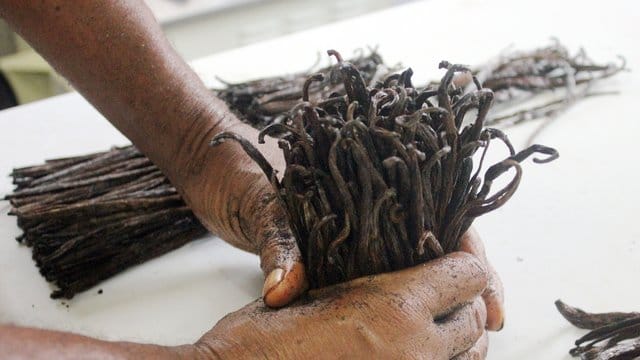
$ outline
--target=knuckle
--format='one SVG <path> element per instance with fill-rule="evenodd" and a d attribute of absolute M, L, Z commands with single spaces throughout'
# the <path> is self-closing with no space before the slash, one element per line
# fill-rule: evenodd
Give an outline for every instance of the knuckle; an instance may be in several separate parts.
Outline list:
<path fill-rule="evenodd" d="M 474 346 L 474 347 L 454 357 L 452 360 L 481 360 L 485 359 L 484 351 L 480 349 L 476 346 Z"/>
<path fill-rule="evenodd" d="M 476 277 L 481 278 L 485 284 L 488 280 L 488 272 L 486 266 L 475 256 L 469 255 L 468 260 L 468 264 L 471 272 L 474 277 Z"/>
<path fill-rule="evenodd" d="M 475 256 L 466 254 L 465 257 L 465 268 L 467 272 L 469 277 L 474 280 L 481 284 L 483 289 L 488 285 L 489 279 L 489 273 L 485 265 Z"/>
<path fill-rule="evenodd" d="M 472 349 L 467 352 L 467 356 L 466 359 L 471 360 L 482 360 L 482 357 L 481 352 L 475 349 Z"/>
<path fill-rule="evenodd" d="M 487 355 L 488 344 L 488 340 L 486 332 L 485 332 L 472 348 L 465 352 L 463 357 L 460 359 L 480 360 L 484 360 Z M 457 357 L 456 359 L 460 360 Z"/>
<path fill-rule="evenodd" d="M 301 261 L 301 255 L 295 238 L 286 221 L 280 222 L 276 220 L 264 225 L 259 225 L 260 229 L 257 230 L 256 240 L 258 253 L 261 261 L 261 268 L 265 271 L 269 271 L 273 268 L 288 263 L 298 262 Z"/>
<path fill-rule="evenodd" d="M 473 335 L 477 338 L 475 339 L 480 338 L 484 332 L 486 321 L 487 314 L 486 310 L 486 306 L 484 302 L 481 298 L 477 298 L 473 304 L 472 319 L 470 319 L 471 323 L 471 327 L 473 331 Z"/>
<path fill-rule="evenodd" d="M 273 219 L 273 217 L 271 222 L 259 225 L 260 228 L 256 236 L 258 241 L 260 254 L 263 255 L 267 255 L 271 253 L 284 252 L 290 252 L 297 249 L 297 244 L 295 239 L 286 219 Z"/>
<path fill-rule="evenodd" d="M 473 281 L 473 283 L 482 286 L 482 290 L 486 287 L 489 281 L 489 273 L 487 268 L 482 261 L 475 256 L 471 254 L 463 252 L 455 252 L 448 255 L 448 263 L 442 264 L 449 268 L 454 269 L 464 275 L 464 279 Z"/>
<path fill-rule="evenodd" d="M 465 352 L 460 354 L 454 357 L 452 360 L 469 360 L 473 359 L 468 351 Z"/>
<path fill-rule="evenodd" d="M 274 207 L 276 200 L 275 194 L 267 187 L 260 183 L 260 179 L 253 179 L 246 183 L 246 186 L 239 199 L 238 209 L 235 214 L 239 220 L 242 235 L 247 241 L 252 243 L 260 250 L 262 243 L 276 236 L 274 229 L 282 228 L 282 218 L 286 219 L 283 212 Z"/>

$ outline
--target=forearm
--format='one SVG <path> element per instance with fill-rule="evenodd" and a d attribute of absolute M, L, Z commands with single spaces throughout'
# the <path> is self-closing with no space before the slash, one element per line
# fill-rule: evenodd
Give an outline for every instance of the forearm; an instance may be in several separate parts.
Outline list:
<path fill-rule="evenodd" d="M 0 326 L 0 357 L 8 359 L 128 359 L 190 359 L 199 358 L 194 346 L 189 345 L 174 347 L 168 347 L 156 345 L 125 342 L 108 342 L 70 333 L 12 326 Z"/>
<path fill-rule="evenodd" d="M 237 120 L 222 101 L 214 97 L 197 76 L 171 47 L 149 10 L 141 0 L 101 1 L 44 0 L 40 1 L 0 0 L 0 14 L 86 98 L 145 154 L 155 163 L 179 190 L 188 204 L 210 230 L 247 250 L 256 250 L 239 239 L 243 231 L 239 228 L 236 214 L 240 213 L 239 196 L 244 187 L 237 187 L 246 177 L 259 171 L 234 144 L 226 144 L 213 150 L 207 144 L 217 132 L 232 129 L 252 139 L 256 138 L 255 131 Z M 206 193 L 212 194 L 211 201 L 202 199 Z"/>
<path fill-rule="evenodd" d="M 190 164 L 188 159 L 203 157 L 207 146 L 199 146 L 211 138 L 218 125 L 224 122 L 228 112 L 227 107 L 207 90 L 200 80 L 171 47 L 148 8 L 139 0 L 106 1 L 92 0 L 82 1 L 60 0 L 27 1 L 17 0 L 0 0 L 0 16 L 4 18 L 57 70 L 87 99 L 174 181 L 179 179 Z"/>

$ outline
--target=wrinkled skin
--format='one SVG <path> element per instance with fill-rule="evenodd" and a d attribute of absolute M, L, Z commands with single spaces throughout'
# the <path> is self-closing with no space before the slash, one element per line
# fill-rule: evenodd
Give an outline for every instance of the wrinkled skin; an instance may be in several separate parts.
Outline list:
<path fill-rule="evenodd" d="M 221 358 L 245 358 L 259 354 L 269 358 L 366 358 L 374 354 L 379 358 L 434 359 L 480 359 L 486 357 L 487 343 L 485 327 L 487 317 L 485 304 L 480 295 L 486 287 L 488 274 L 484 266 L 476 257 L 460 252 L 422 265 L 396 272 L 357 279 L 350 282 L 312 291 L 297 302 L 278 311 L 268 310 L 260 300 L 224 318 L 198 342 L 199 348 L 212 354 L 223 354 Z"/>
<path fill-rule="evenodd" d="M 232 222 L 239 224 L 225 239 L 238 247 L 261 254 L 261 265 L 267 277 L 263 291 L 265 304 L 274 307 L 283 306 L 298 297 L 305 289 L 304 268 L 295 239 L 286 224 L 286 216 L 283 209 L 276 200 L 271 186 L 262 172 L 245 154 L 236 143 L 225 143 L 219 147 L 227 147 L 222 151 L 228 151 L 229 162 L 244 162 L 244 167 L 230 170 L 235 173 L 228 175 L 230 179 L 245 179 L 244 181 L 229 183 L 227 190 L 218 193 L 206 192 L 197 198 L 204 204 L 213 204 L 212 211 L 200 213 L 201 217 L 207 222 L 213 223 L 229 209 L 223 204 L 233 204 L 235 198 L 240 198 L 240 211 Z M 503 290 L 499 277 L 487 259 L 483 245 L 476 231 L 472 227 L 463 237 L 460 250 L 477 256 L 487 269 L 488 275 L 488 283 L 486 289 L 482 294 L 488 310 L 487 327 L 490 331 L 502 329 L 504 319 L 503 298 Z M 270 140 L 264 145 L 257 145 L 260 150 L 280 173 L 284 173 L 284 161 L 280 150 L 274 141 Z M 243 124 L 232 131 L 241 131 L 243 136 L 248 139 L 257 139 L 257 131 Z M 195 189 L 205 188 L 211 184 L 205 183 L 195 185 Z M 266 199 L 256 204 L 255 198 Z M 246 224 L 246 228 L 255 230 L 243 230 L 242 224 Z M 248 233 L 254 236 L 242 236 Z M 216 196 L 206 196 L 213 193 Z"/>
<path fill-rule="evenodd" d="M 143 359 L 269 357 L 320 357 L 328 354 L 345 357 L 371 357 L 372 351 L 384 358 L 483 359 L 488 345 L 484 329 L 497 330 L 503 325 L 502 289 L 499 280 L 487 262 L 481 243 L 473 231 L 465 234 L 462 249 L 476 256 L 455 253 L 430 263 L 401 271 L 364 278 L 312 292 L 297 300 L 305 291 L 306 282 L 298 248 L 286 222 L 286 218 L 262 172 L 236 144 L 228 143 L 211 150 L 207 143 L 216 133 L 232 130 L 255 142 L 258 132 L 237 120 L 221 100 L 213 98 L 197 76 L 172 49 L 150 12 L 140 0 L 100 1 L 44 0 L 40 1 L 0 0 L 0 15 L 55 67 L 86 98 L 165 173 L 208 229 L 233 245 L 260 255 L 262 268 L 265 273 L 264 298 L 224 318 L 196 344 L 172 347 L 124 342 L 108 342 L 67 333 L 0 325 L 0 355 L 16 358 L 130 358 Z M 283 168 L 283 158 L 271 139 L 268 144 L 258 147 L 278 170 Z M 263 302 L 272 307 L 289 306 L 276 311 L 264 306 Z"/>
<path fill-rule="evenodd" d="M 71 358 L 201 359 L 233 359 L 266 358 L 290 359 L 341 358 L 378 358 L 442 360 L 485 359 L 487 350 L 487 308 L 481 295 L 490 281 L 489 272 L 476 255 L 457 252 L 431 262 L 392 273 L 370 276 L 310 292 L 285 308 L 274 310 L 264 306 L 262 300 L 258 300 L 225 317 L 195 344 L 172 347 L 121 342 L 107 342 L 67 333 L 6 326 L 0 326 L 0 347 L 9 358 L 28 359 Z"/>

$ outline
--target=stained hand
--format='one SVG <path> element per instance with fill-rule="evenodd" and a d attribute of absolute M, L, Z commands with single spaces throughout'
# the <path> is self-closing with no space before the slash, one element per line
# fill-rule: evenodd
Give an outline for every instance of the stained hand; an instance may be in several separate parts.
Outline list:
<path fill-rule="evenodd" d="M 214 233 L 238 248 L 258 254 L 261 260 L 261 267 L 265 275 L 263 290 L 264 302 L 270 307 L 281 307 L 298 298 L 306 289 L 306 279 L 300 253 L 295 239 L 288 225 L 286 214 L 275 197 L 274 190 L 261 169 L 245 153 L 236 142 L 229 142 L 205 150 L 200 157 L 196 157 L 185 168 L 196 169 L 194 177 L 184 174 L 178 182 L 180 190 L 187 203 L 205 226 Z M 240 122 L 231 114 L 217 116 L 225 118 L 215 130 L 201 131 L 197 138 L 189 139 L 190 143 L 206 145 L 216 133 L 227 131 L 234 132 L 252 141 L 278 172 L 284 171 L 284 158 L 274 139 L 265 139 L 267 143 L 262 145 L 257 144 L 258 131 Z"/>
<path fill-rule="evenodd" d="M 266 309 L 262 301 L 257 301 L 224 318 L 195 345 L 202 358 L 303 358 L 323 358 L 330 354 L 333 358 L 370 358 L 372 354 L 379 358 L 470 359 L 482 359 L 486 357 L 487 341 L 485 330 L 487 315 L 482 295 L 488 283 L 488 274 L 484 265 L 475 256 L 458 252 L 430 262 L 397 272 L 360 278 L 346 283 L 312 291 L 286 308 L 275 310 Z"/>
<path fill-rule="evenodd" d="M 285 212 L 275 198 L 273 190 L 262 171 L 240 148 L 238 144 L 232 142 L 223 144 L 208 152 L 209 159 L 203 162 L 203 166 L 208 166 L 210 175 L 204 177 L 199 181 L 185 181 L 190 187 L 186 188 L 186 198 L 203 223 L 233 245 L 260 255 L 262 268 L 266 277 L 263 290 L 265 304 L 274 307 L 280 307 L 296 299 L 306 288 L 306 279 L 299 249 L 292 233 L 287 224 Z M 461 250 L 475 255 L 484 263 L 489 272 L 489 285 L 483 296 L 488 308 L 488 330 L 498 330 L 502 325 L 504 316 L 502 303 L 503 299 L 501 283 L 494 269 L 487 261 L 483 246 L 476 232 L 472 229 L 465 234 L 461 242 Z M 276 170 L 282 173 L 285 166 L 281 151 L 273 139 L 266 139 L 268 143 L 257 146 Z M 215 132 L 228 131 L 235 132 L 250 140 L 256 141 L 258 131 L 237 121 L 232 115 L 228 115 L 229 125 Z M 224 173 L 220 175 L 220 169 L 224 169 Z"/>
<path fill-rule="evenodd" d="M 484 246 L 478 234 L 473 227 L 462 236 L 460 250 L 474 255 L 483 263 L 487 271 L 488 277 L 487 287 L 481 295 L 487 307 L 487 329 L 493 331 L 499 331 L 503 328 L 505 316 L 504 311 L 504 294 L 503 285 L 498 274 L 486 257 Z"/>

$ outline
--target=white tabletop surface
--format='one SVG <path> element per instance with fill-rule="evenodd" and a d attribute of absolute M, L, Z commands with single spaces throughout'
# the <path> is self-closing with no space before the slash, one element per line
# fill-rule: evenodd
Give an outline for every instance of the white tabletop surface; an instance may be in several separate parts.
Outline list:
<path fill-rule="evenodd" d="M 262 0 L 145 0 L 147 4 L 153 12 L 158 21 L 163 25 L 198 16 L 205 15 L 209 13 L 231 9 L 261 1 Z"/>
<path fill-rule="evenodd" d="M 505 207 L 476 221 L 492 261 L 501 274 L 506 290 L 507 322 L 504 331 L 491 335 L 490 359 L 569 359 L 567 352 L 576 338 L 585 332 L 571 328 L 557 313 L 552 303 L 558 298 L 591 311 L 640 311 L 640 229 L 635 226 L 640 214 L 640 167 L 636 158 L 640 124 L 635 110 L 640 96 L 640 75 L 634 70 L 607 81 L 602 88 L 620 90 L 620 95 L 589 99 L 572 108 L 538 137 L 538 142 L 557 147 L 562 155 L 558 161 L 544 166 L 527 163 L 519 191 Z M 481 63 L 511 44 L 524 48 L 547 43 L 550 36 L 556 36 L 575 50 L 582 44 L 596 60 L 607 61 L 619 53 L 626 56 L 630 69 L 640 70 L 640 51 L 637 45 L 640 11 L 632 0 L 589 1 L 434 0 L 412 4 L 198 60 L 192 65 L 208 84 L 215 84 L 215 75 L 233 81 L 305 69 L 315 61 L 317 53 L 334 47 L 346 56 L 359 46 L 378 44 L 385 60 L 412 65 L 418 81 L 440 77 L 436 65 L 441 59 L 472 64 Z M 133 268 L 80 295 L 66 305 L 48 298 L 51 288 L 39 275 L 30 257 L 30 251 L 13 240 L 20 232 L 13 217 L 6 216 L 9 204 L 0 201 L 0 321 L 70 330 L 107 339 L 125 339 L 174 344 L 193 341 L 226 313 L 259 296 L 261 278 L 257 259 L 212 237 L 192 243 L 165 256 Z M 37 163 L 49 158 L 105 149 L 127 141 L 79 95 L 71 94 L 0 112 L 0 174 L 8 174 L 12 167 Z M 533 124 L 509 130 L 510 138 L 520 147 L 533 128 Z M 0 175 L 0 194 L 11 191 L 10 179 Z"/>

